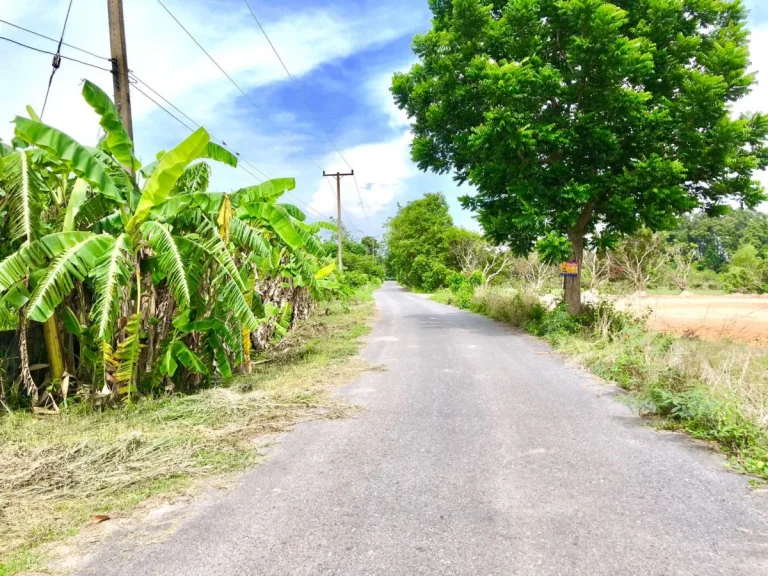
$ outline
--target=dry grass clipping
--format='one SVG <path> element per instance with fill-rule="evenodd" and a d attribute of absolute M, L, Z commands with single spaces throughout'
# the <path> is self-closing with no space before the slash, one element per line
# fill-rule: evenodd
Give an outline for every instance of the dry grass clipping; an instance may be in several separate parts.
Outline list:
<path fill-rule="evenodd" d="M 20 553 L 46 541 L 66 536 L 86 524 L 93 515 L 120 513 L 153 495 L 178 492 L 192 479 L 245 468 L 257 462 L 259 456 L 252 439 L 258 435 L 286 430 L 297 422 L 311 419 L 344 417 L 352 408 L 331 395 L 332 386 L 348 382 L 367 367 L 363 361 L 353 358 L 360 348 L 359 336 L 366 332 L 365 322 L 372 316 L 372 302 L 354 304 L 349 311 L 313 317 L 292 333 L 286 344 L 264 357 L 252 375 L 237 377 L 225 387 L 213 388 L 194 395 L 143 400 L 134 405 L 99 413 L 77 408 L 57 416 L 38 417 L 30 414 L 15 414 L 0 419 L 0 549 L 0 567 L 15 552 Z"/>

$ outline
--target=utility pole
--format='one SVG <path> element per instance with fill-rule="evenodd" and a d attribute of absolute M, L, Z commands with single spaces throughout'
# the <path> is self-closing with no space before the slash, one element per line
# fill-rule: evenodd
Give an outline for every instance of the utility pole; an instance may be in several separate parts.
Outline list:
<path fill-rule="evenodd" d="M 113 81 L 115 103 L 122 122 L 129 136 L 133 141 L 133 133 L 128 71 L 124 22 L 122 0 L 107 0 L 108 6 L 108 13 Z"/>
<path fill-rule="evenodd" d="M 323 170 L 323 176 L 326 177 L 330 176 L 335 178 L 337 183 L 337 247 L 338 265 L 339 271 L 343 271 L 342 256 L 342 240 L 341 195 L 341 188 L 340 186 L 341 178 L 345 176 L 354 176 L 354 169 L 349 173 L 342 173 L 338 172 L 334 173 L 327 173 Z"/>

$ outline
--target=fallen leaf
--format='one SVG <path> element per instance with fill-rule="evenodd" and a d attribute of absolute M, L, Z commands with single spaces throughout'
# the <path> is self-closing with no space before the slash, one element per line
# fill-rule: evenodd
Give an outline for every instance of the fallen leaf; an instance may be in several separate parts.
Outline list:
<path fill-rule="evenodd" d="M 94 515 L 91 519 L 91 524 L 98 524 L 105 521 L 110 519 L 110 516 L 106 515 Z"/>

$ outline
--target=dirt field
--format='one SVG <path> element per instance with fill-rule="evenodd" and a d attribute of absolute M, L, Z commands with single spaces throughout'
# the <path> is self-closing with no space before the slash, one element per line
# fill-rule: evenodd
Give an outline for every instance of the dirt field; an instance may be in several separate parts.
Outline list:
<path fill-rule="evenodd" d="M 726 339 L 768 346 L 768 298 L 764 297 L 735 295 L 715 296 L 650 296 L 643 298 L 632 297 L 623 299 L 617 303 L 619 308 L 640 312 L 650 309 L 649 326 L 656 329 L 671 331 L 678 334 L 686 333 L 708 339 Z"/>

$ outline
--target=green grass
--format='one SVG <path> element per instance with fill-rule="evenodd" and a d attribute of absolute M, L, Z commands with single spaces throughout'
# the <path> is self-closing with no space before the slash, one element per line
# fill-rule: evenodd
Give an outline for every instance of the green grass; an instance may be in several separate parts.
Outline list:
<path fill-rule="evenodd" d="M 549 341 L 555 349 L 577 360 L 597 375 L 614 382 L 631 394 L 640 413 L 653 419 L 658 426 L 685 431 L 697 438 L 709 441 L 728 456 L 734 468 L 768 481 L 768 349 L 727 342 L 712 342 L 674 336 L 646 330 L 645 321 L 615 310 L 608 302 L 587 308 L 580 317 L 570 317 L 561 306 L 550 311 L 544 310 L 536 296 L 502 288 L 488 290 L 478 289 L 466 307 L 473 311 L 524 329 Z M 442 303 L 455 304 L 453 294 L 442 291 L 432 298 Z"/>
<path fill-rule="evenodd" d="M 205 479 L 246 469 L 258 463 L 259 456 L 252 439 L 262 434 L 286 430 L 297 422 L 313 419 L 344 417 L 352 408 L 331 395 L 333 386 L 347 382 L 366 368 L 364 362 L 355 358 L 373 312 L 370 290 L 361 289 L 348 305 L 321 303 L 316 314 L 292 331 L 284 342 L 258 359 L 251 375 L 238 375 L 226 384 L 194 394 L 145 399 L 121 408 L 95 412 L 81 405 L 55 416 L 40 417 L 27 413 L 16 413 L 0 418 L 0 460 L 3 470 L 0 486 L 0 576 L 38 567 L 44 556 L 40 545 L 76 534 L 95 514 L 127 514 L 137 505 L 153 498 L 166 498 L 201 487 Z"/>

